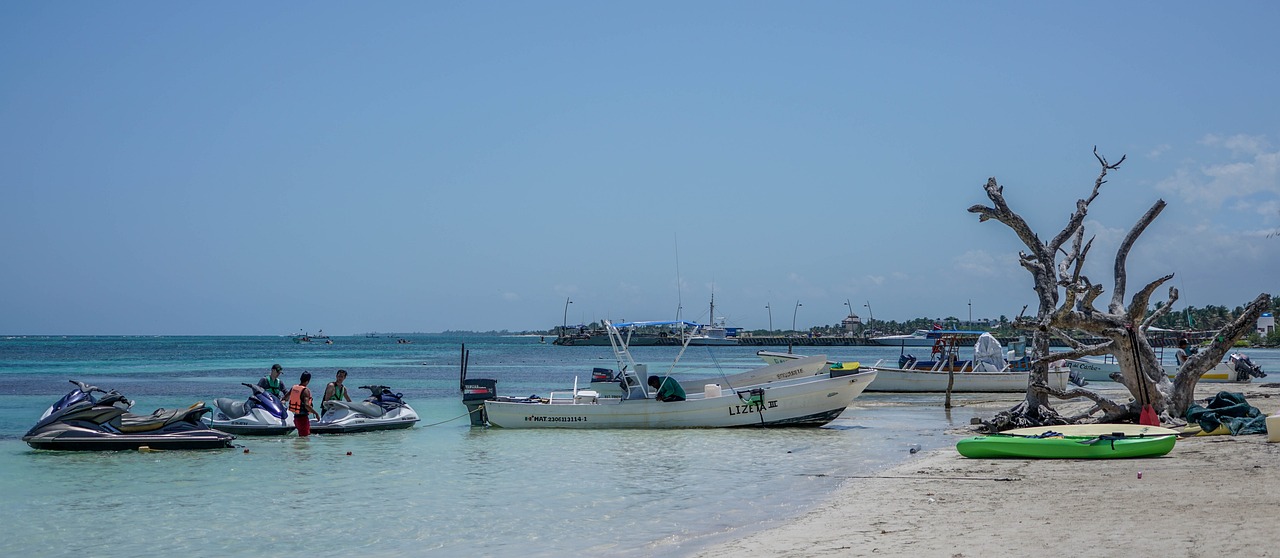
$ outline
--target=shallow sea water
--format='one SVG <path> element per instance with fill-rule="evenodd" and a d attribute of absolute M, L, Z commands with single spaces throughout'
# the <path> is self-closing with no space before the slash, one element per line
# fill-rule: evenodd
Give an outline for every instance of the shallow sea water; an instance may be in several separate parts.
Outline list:
<path fill-rule="evenodd" d="M 927 449 L 955 442 L 944 430 L 989 414 L 991 395 L 957 395 L 951 412 L 943 410 L 940 395 L 864 394 L 833 424 L 820 429 L 611 431 L 505 430 L 469 427 L 458 391 L 460 344 L 471 350 L 470 376 L 497 379 L 500 394 L 542 394 L 586 381 L 591 367 L 613 364 L 608 347 L 556 347 L 533 338 L 449 338 L 434 336 L 399 345 L 391 338 L 335 338 L 334 345 L 298 345 L 279 337 L 0 339 L 0 522 L 11 527 L 0 541 L 1 554 L 171 556 L 179 553 L 224 556 L 356 552 L 364 556 L 430 555 L 543 556 L 586 555 L 632 556 L 683 555 L 728 537 L 787 520 L 826 497 L 850 476 L 864 475 L 911 458 L 912 447 Z M 240 437 L 234 450 L 206 451 L 70 453 L 32 450 L 19 439 L 46 407 L 71 388 L 68 378 L 119 390 L 136 401 L 135 412 L 249 394 L 239 382 L 255 382 L 273 362 L 281 362 L 291 383 L 304 368 L 316 375 L 313 385 L 323 386 L 340 366 L 350 371 L 349 386 L 383 383 L 402 393 L 423 419 L 413 430 L 296 438 Z M 684 360 L 707 375 L 760 365 L 752 347 L 690 348 Z M 832 357 L 870 362 L 898 356 L 897 348 L 836 347 Z M 676 348 L 637 348 L 637 358 L 657 374 Z M 1259 359 L 1267 370 L 1275 368 L 1272 352 Z"/>

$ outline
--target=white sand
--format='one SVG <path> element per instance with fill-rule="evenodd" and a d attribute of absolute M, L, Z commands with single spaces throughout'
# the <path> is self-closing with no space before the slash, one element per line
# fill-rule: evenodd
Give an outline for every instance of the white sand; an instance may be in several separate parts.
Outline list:
<path fill-rule="evenodd" d="M 1181 439 L 1171 453 L 1161 458 L 1125 460 L 995 460 L 963 458 L 952 448 L 921 454 L 911 461 L 869 478 L 848 479 L 830 501 L 780 527 L 763 531 L 700 552 L 702 557 L 783 556 L 898 556 L 931 557 L 1078 556 L 1089 557 L 1280 556 L 1280 443 L 1266 443 L 1266 435 L 1193 437 Z M 1269 414 L 1280 408 L 1280 389 L 1210 384 L 1198 386 L 1197 396 L 1203 398 L 1222 390 L 1243 392 L 1250 403 Z"/>

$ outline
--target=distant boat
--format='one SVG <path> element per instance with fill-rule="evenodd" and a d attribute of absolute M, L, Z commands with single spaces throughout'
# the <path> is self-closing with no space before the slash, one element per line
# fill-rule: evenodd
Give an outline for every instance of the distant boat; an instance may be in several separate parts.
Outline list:
<path fill-rule="evenodd" d="M 945 336 L 954 336 L 964 341 L 970 338 L 975 340 L 985 331 L 936 329 L 932 330 L 920 329 L 911 334 L 899 335 L 892 335 L 873 337 L 872 341 L 880 345 L 891 346 L 931 346 L 939 342 Z"/>
<path fill-rule="evenodd" d="M 314 336 L 304 332 L 293 337 L 293 342 L 301 344 L 306 344 L 316 342 L 327 344 L 333 344 L 333 343 L 330 337 L 324 334 L 323 330 L 321 330 Z"/>
<path fill-rule="evenodd" d="M 738 345 L 736 334 L 740 328 L 727 328 L 722 318 L 718 324 L 715 317 L 714 293 L 712 294 L 710 303 L 709 324 L 695 324 L 693 329 L 689 334 L 688 345 L 695 346 L 705 346 Z"/>

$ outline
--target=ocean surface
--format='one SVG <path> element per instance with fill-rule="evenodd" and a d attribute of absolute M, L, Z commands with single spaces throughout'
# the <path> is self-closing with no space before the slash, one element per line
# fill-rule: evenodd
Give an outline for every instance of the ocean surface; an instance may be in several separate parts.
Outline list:
<path fill-rule="evenodd" d="M 464 337 L 418 336 L 403 344 L 390 337 L 334 337 L 334 344 L 297 344 L 287 337 L 0 337 L 0 523 L 14 528 L 0 539 L 0 555 L 79 556 L 244 556 L 358 553 L 368 557 L 413 555 L 554 556 L 576 555 L 677 556 L 796 517 L 844 483 L 912 458 L 912 451 L 955 443 L 944 431 L 1006 406 L 1001 396 L 956 394 L 952 410 L 943 409 L 941 394 L 865 394 L 827 428 L 622 431 L 501 430 L 470 427 L 458 390 L 463 343 L 470 353 L 469 377 L 496 379 L 500 395 L 530 395 L 571 388 L 575 378 L 585 387 L 592 367 L 614 365 L 609 347 L 558 347 L 534 337 Z M 282 438 L 240 437 L 229 451 L 79 452 L 34 451 L 19 439 L 47 407 L 72 388 L 71 378 L 118 391 L 135 401 L 135 413 L 249 395 L 240 382 L 257 382 L 274 362 L 283 365 L 287 385 L 308 369 L 318 391 L 343 367 L 354 400 L 364 384 L 384 384 L 401 393 L 423 419 L 414 429 L 357 434 Z M 762 365 L 753 347 L 689 347 L 677 371 L 711 378 Z M 832 360 L 897 359 L 898 348 L 828 347 Z M 678 347 L 639 347 L 633 353 L 655 373 L 666 371 Z M 1280 351 L 1247 350 L 1266 371 L 1280 371 Z"/>

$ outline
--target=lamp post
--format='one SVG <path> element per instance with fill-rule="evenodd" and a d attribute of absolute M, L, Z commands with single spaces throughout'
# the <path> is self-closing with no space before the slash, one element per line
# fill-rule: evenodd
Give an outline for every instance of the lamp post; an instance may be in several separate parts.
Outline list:
<path fill-rule="evenodd" d="M 773 330 L 772 326 L 771 307 L 769 303 L 767 303 L 766 308 L 768 312 L 769 318 L 769 330 L 770 334 L 771 334 Z"/>
<path fill-rule="evenodd" d="M 572 302 L 569 297 L 566 297 L 566 301 L 564 309 L 564 314 L 562 324 L 561 336 L 565 336 L 567 329 L 567 311 L 568 307 Z"/>
<path fill-rule="evenodd" d="M 872 332 L 874 331 L 874 316 L 868 300 L 864 306 L 868 309 L 869 319 L 868 330 Z"/>
<path fill-rule="evenodd" d="M 797 300 L 796 304 L 793 310 L 793 315 L 792 334 L 788 336 L 788 354 L 791 354 L 793 350 L 793 342 L 795 337 L 796 329 L 796 314 L 798 313 L 798 309 L 802 304 Z"/>

